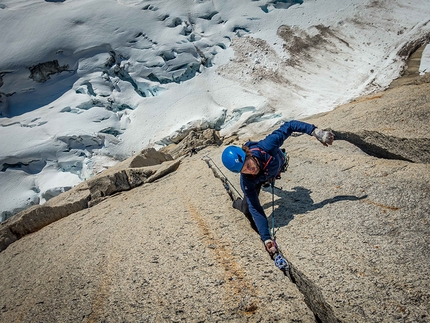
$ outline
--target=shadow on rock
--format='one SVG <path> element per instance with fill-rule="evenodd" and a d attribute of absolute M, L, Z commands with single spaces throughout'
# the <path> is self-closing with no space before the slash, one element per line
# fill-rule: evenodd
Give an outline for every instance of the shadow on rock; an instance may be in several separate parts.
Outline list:
<path fill-rule="evenodd" d="M 311 197 L 312 190 L 302 187 L 294 187 L 292 191 L 288 191 L 275 187 L 274 194 L 280 198 L 275 200 L 273 204 L 276 208 L 275 212 L 276 220 L 276 227 L 279 227 L 288 225 L 290 221 L 294 219 L 294 215 L 298 214 L 302 214 L 319 209 L 325 206 L 325 205 L 342 201 L 358 201 L 367 198 L 367 195 L 359 197 L 350 195 L 339 195 L 329 199 L 326 199 L 316 204 Z M 272 202 L 263 205 L 263 208 L 272 208 Z M 262 189 L 272 194 L 272 187 Z M 273 214 L 273 209 L 267 220 L 271 221 Z"/>

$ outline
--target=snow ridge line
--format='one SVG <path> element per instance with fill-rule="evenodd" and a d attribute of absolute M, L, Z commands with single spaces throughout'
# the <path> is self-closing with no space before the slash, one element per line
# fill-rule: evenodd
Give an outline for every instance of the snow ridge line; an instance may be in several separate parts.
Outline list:
<path fill-rule="evenodd" d="M 288 259 L 290 265 L 289 272 L 284 274 L 297 286 L 299 291 L 304 297 L 305 302 L 308 307 L 313 313 L 317 322 L 328 323 L 339 323 L 343 322 L 336 317 L 331 306 L 326 301 L 320 289 L 302 272 Z M 232 201 L 238 198 L 237 193 L 234 192 L 235 188 L 231 189 L 228 179 L 214 167 L 210 163 L 209 159 L 202 159 L 207 163 L 208 167 L 212 170 L 214 177 L 220 179 Z"/>

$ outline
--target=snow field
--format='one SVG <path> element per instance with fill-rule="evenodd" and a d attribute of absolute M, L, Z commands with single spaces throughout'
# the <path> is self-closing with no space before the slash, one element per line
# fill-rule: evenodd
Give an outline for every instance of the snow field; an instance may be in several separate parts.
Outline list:
<path fill-rule="evenodd" d="M 86 0 L 44 1 L 4 0 L 0 6 L 1 43 L 5 45 L 0 60 L 0 159 L 2 166 L 0 177 L 1 212 L 3 218 L 31 204 L 40 203 L 147 146 L 159 147 L 173 142 L 192 128 L 216 127 L 223 135 L 256 133 L 284 120 L 302 117 L 329 110 L 358 96 L 386 87 L 402 70 L 405 58 L 398 55 L 411 47 L 410 42 L 427 36 L 430 32 L 428 21 L 430 10 L 427 1 L 416 1 L 410 4 L 399 1 L 263 1 L 235 0 L 192 1 Z M 428 70 L 428 50 L 424 56 L 420 71 Z"/>

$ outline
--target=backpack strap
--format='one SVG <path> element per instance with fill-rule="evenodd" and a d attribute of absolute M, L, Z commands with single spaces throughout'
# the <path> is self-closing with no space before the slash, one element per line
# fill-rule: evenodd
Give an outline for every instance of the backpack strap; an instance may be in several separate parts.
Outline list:
<path fill-rule="evenodd" d="M 267 167 L 273 158 L 273 156 L 269 155 L 271 157 L 264 163 L 263 164 L 263 169 L 261 170 L 265 171 Z M 251 151 L 258 151 L 263 154 L 269 154 L 267 153 L 263 150 L 257 147 L 255 148 L 250 148 Z"/>

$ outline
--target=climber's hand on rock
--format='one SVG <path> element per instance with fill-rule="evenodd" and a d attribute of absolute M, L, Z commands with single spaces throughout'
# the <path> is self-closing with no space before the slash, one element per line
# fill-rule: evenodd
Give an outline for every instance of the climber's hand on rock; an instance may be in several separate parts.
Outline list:
<path fill-rule="evenodd" d="M 334 134 L 330 131 L 322 130 L 318 128 L 315 128 L 312 133 L 312 135 L 318 139 L 324 146 L 332 145 L 334 138 Z"/>

